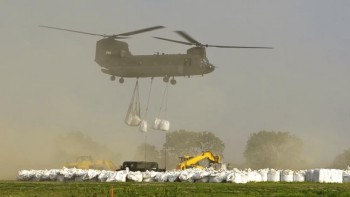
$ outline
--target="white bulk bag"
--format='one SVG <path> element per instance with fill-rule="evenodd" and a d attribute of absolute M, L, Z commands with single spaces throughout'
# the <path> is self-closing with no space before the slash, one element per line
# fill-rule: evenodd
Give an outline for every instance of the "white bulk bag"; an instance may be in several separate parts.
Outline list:
<path fill-rule="evenodd" d="M 212 183 L 220 183 L 224 181 L 225 180 L 226 182 L 228 174 L 226 172 L 222 172 L 220 173 L 213 173 L 210 175 L 209 176 L 209 182 Z"/>
<path fill-rule="evenodd" d="M 111 182 L 115 181 L 115 177 L 117 173 L 117 171 L 107 171 L 106 175 L 107 175 L 106 183 L 107 182 Z"/>
<path fill-rule="evenodd" d="M 158 130 L 159 130 L 161 121 L 161 119 L 157 118 L 156 117 L 152 126 L 153 129 Z"/>
<path fill-rule="evenodd" d="M 127 175 L 127 180 L 135 182 L 142 182 L 142 173 L 139 171 L 135 171 L 137 172 L 130 171 Z"/>
<path fill-rule="evenodd" d="M 194 182 L 193 178 L 191 177 L 195 174 L 191 171 L 190 170 L 192 169 L 190 169 L 182 171 L 180 175 L 179 176 L 180 181 L 183 182 Z"/>
<path fill-rule="evenodd" d="M 115 181 L 118 182 L 126 182 L 127 174 L 128 176 L 128 171 L 124 170 L 120 171 L 117 171 L 117 172 L 115 176 Z M 141 176 L 141 181 L 142 179 L 142 174 Z M 140 180 L 139 182 L 141 182 Z"/>
<path fill-rule="evenodd" d="M 248 182 L 262 182 L 263 180 L 261 174 L 257 171 L 256 170 L 248 172 L 247 176 L 248 178 Z"/>
<path fill-rule="evenodd" d="M 24 181 L 28 181 L 33 178 L 35 174 L 30 171 L 26 170 L 22 170 L 18 172 L 17 180 Z"/>
<path fill-rule="evenodd" d="M 147 132 L 148 126 L 147 121 L 146 120 L 142 120 L 140 124 L 139 129 L 141 132 Z"/>
<path fill-rule="evenodd" d="M 140 116 L 137 116 L 139 115 L 132 113 L 128 113 L 130 114 L 127 114 L 125 121 L 125 123 L 129 126 L 139 126 L 141 122 L 141 120 Z"/>
<path fill-rule="evenodd" d="M 227 182 L 233 183 L 234 181 L 235 176 L 235 172 L 232 172 L 228 174 L 226 181 Z"/>
<path fill-rule="evenodd" d="M 313 174 L 314 170 L 312 168 L 311 170 L 307 170 L 305 173 L 305 181 L 310 182 L 314 181 L 313 180 Z"/>
<path fill-rule="evenodd" d="M 270 169 L 262 169 L 258 170 L 258 172 L 261 176 L 262 181 L 265 182 L 267 181 L 267 174 L 269 170 Z"/>
<path fill-rule="evenodd" d="M 199 170 L 201 171 L 195 172 L 195 176 L 194 174 L 193 178 L 195 182 L 199 182 L 204 183 L 209 182 L 209 178 L 210 174 L 208 171 Z"/>
<path fill-rule="evenodd" d="M 293 174 L 293 181 L 296 182 L 304 182 L 305 180 L 305 171 L 295 171 Z"/>
<path fill-rule="evenodd" d="M 125 119 L 125 123 L 130 126 L 139 126 L 141 122 L 140 104 L 139 96 L 138 83 L 137 81 L 136 83 L 132 97 Z"/>
<path fill-rule="evenodd" d="M 166 172 L 166 173 L 168 176 L 168 181 L 170 182 L 174 182 L 178 180 L 179 178 L 179 176 L 181 172 L 179 171 L 174 171 L 170 172 Z"/>
<path fill-rule="evenodd" d="M 170 125 L 169 121 L 165 120 L 161 120 L 159 127 L 160 130 L 165 131 L 169 131 L 170 127 Z"/>
<path fill-rule="evenodd" d="M 89 180 L 94 180 L 98 179 L 98 177 L 101 172 L 100 170 L 89 169 L 87 172 L 87 176 Z"/>
<path fill-rule="evenodd" d="M 168 174 L 164 172 L 158 172 L 160 173 L 156 174 L 155 179 L 157 182 L 167 182 L 168 180 Z"/>
<path fill-rule="evenodd" d="M 343 181 L 343 170 L 335 169 L 330 169 L 330 176 L 331 174 L 330 181 L 332 183 L 342 183 Z"/>
<path fill-rule="evenodd" d="M 98 180 L 101 182 L 106 182 L 107 178 L 108 178 L 108 174 L 109 172 L 105 170 L 102 170 L 100 174 L 98 176 Z"/>
<path fill-rule="evenodd" d="M 350 175 L 343 175 L 343 182 L 345 183 L 349 183 L 350 181 Z"/>
<path fill-rule="evenodd" d="M 267 181 L 275 182 L 279 182 L 280 180 L 280 171 L 278 170 L 270 169 L 267 175 Z"/>
<path fill-rule="evenodd" d="M 350 182 L 350 170 L 346 170 L 344 171 L 343 172 L 343 182 L 347 182 L 345 183 Z M 347 168 L 349 169 L 349 167 Z"/>
<path fill-rule="evenodd" d="M 336 183 L 342 183 L 342 170 L 334 169 L 314 169 L 312 179 L 313 182 Z"/>
<path fill-rule="evenodd" d="M 289 170 L 283 170 L 281 173 L 281 174 L 280 178 L 282 182 L 293 182 L 294 178 L 294 175 L 293 171 Z"/>

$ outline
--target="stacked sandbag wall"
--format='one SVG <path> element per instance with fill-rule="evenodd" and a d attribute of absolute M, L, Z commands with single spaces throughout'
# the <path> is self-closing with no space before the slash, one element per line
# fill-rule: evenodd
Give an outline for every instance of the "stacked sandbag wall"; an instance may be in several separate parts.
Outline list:
<path fill-rule="evenodd" d="M 54 181 L 65 182 L 69 181 L 82 182 L 87 181 L 110 182 L 124 182 L 128 181 L 133 182 L 199 182 L 220 183 L 224 182 L 235 183 L 262 182 L 302 182 L 306 181 L 310 182 L 331 183 L 337 183 L 350 182 L 350 170 L 328 169 L 321 169 L 301 170 L 297 171 L 289 170 L 264 169 L 256 170 L 247 169 L 243 170 L 237 169 L 228 170 L 198 169 L 176 170 L 163 172 L 148 171 L 144 172 L 124 170 L 120 171 L 92 170 L 72 169 L 64 168 L 62 169 L 40 170 L 22 170 L 18 172 L 17 180 L 22 181 Z"/>

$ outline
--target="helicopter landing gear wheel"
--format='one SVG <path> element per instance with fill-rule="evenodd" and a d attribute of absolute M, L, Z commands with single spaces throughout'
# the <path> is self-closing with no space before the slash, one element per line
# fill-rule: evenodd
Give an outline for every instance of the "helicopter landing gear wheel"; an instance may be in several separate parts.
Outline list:
<path fill-rule="evenodd" d="M 165 83 L 169 82 L 169 77 L 168 76 L 164 76 L 163 79 L 163 80 Z"/>
<path fill-rule="evenodd" d="M 176 84 L 176 81 L 173 77 L 170 82 L 173 86 L 174 85 Z"/>
<path fill-rule="evenodd" d="M 116 77 L 112 75 L 110 78 L 112 81 L 115 81 Z"/>
<path fill-rule="evenodd" d="M 119 83 L 122 83 L 120 84 L 124 83 L 124 78 L 120 78 L 119 81 Z"/>

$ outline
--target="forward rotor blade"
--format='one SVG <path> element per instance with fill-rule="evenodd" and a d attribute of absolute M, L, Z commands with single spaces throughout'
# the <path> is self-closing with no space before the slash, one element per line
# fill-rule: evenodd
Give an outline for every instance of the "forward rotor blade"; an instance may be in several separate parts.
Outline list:
<path fill-rule="evenodd" d="M 153 26 L 155 27 L 151 27 L 138 30 L 124 33 L 120 34 L 115 35 L 117 36 L 128 36 L 137 34 L 145 32 L 152 31 L 157 29 L 166 28 L 163 26 Z"/>
<path fill-rule="evenodd" d="M 239 46 L 229 46 L 213 45 L 203 45 L 206 47 L 210 47 L 225 48 L 244 48 L 259 49 L 274 49 L 271 47 L 255 47 Z"/>
<path fill-rule="evenodd" d="M 170 39 L 158 37 L 152 37 L 154 38 L 167 41 L 178 43 L 188 45 L 194 45 L 192 43 L 180 41 Z"/>
<path fill-rule="evenodd" d="M 97 36 L 108 37 L 109 37 L 108 35 L 98 34 L 85 32 L 73 30 L 61 28 L 56 27 L 44 26 L 39 26 L 41 27 L 53 29 L 65 31 L 71 32 L 84 34 Z"/>
<path fill-rule="evenodd" d="M 182 31 L 175 31 L 176 33 L 191 43 L 194 43 L 192 44 L 199 46 L 201 46 L 204 45 L 194 39 L 186 33 Z"/>

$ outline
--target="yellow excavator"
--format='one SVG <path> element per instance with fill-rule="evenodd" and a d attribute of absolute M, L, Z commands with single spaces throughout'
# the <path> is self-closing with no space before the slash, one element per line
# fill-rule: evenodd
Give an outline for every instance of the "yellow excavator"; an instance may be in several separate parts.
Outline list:
<path fill-rule="evenodd" d="M 93 160 L 91 156 L 79 156 L 76 161 L 76 162 L 64 164 L 64 167 L 69 168 L 88 169 L 109 170 L 115 171 L 117 168 L 114 163 L 110 160 Z"/>
<path fill-rule="evenodd" d="M 180 157 L 181 162 L 177 165 L 176 169 L 180 170 L 184 170 L 188 168 L 196 168 L 203 169 L 206 167 L 199 165 L 199 162 L 205 160 L 205 159 L 209 160 L 210 164 L 221 164 L 221 158 L 219 155 L 215 155 L 211 152 L 209 151 L 205 151 L 207 152 L 202 152 L 202 153 L 196 156 L 184 156 Z"/>

